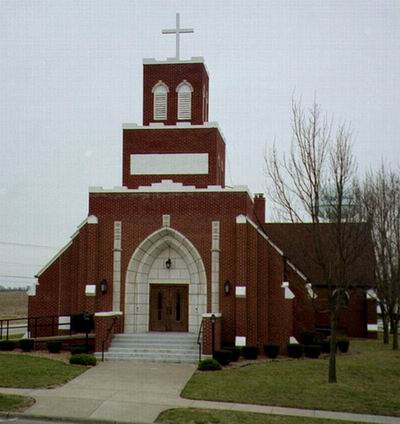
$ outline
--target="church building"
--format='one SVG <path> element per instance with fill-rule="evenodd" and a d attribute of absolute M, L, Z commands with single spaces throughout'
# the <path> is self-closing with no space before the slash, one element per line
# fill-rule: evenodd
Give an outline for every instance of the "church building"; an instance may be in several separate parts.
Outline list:
<path fill-rule="evenodd" d="M 293 238 L 302 238 L 301 230 L 291 233 L 290 224 L 265 224 L 265 198 L 262 193 L 253 195 L 245 185 L 231 187 L 225 186 L 226 150 L 229 145 L 217 123 L 209 119 L 209 74 L 203 58 L 199 57 L 183 60 L 179 58 L 179 34 L 190 30 L 181 29 L 177 19 L 177 29 L 166 31 L 177 36 L 177 56 L 160 62 L 151 58 L 143 60 L 143 125 L 123 123 L 122 186 L 111 188 L 89 187 L 88 214 L 64 248 L 37 274 L 38 283 L 35 294 L 29 298 L 29 316 L 59 316 L 60 322 L 68 316 L 85 312 L 94 315 L 95 351 L 110 350 L 105 354 L 112 358 L 114 342 L 128 339 L 142 343 L 146 336 L 174 340 L 200 341 L 204 353 L 211 353 L 211 328 L 215 331 L 215 348 L 227 345 L 262 347 L 265 343 L 277 343 L 284 350 L 289 341 L 299 340 L 301 332 L 326 324 L 313 309 L 307 295 L 310 291 L 319 289 L 314 284 L 312 267 L 305 266 Z M 367 337 L 369 329 L 375 329 L 376 319 L 372 302 L 367 299 L 365 290 L 357 289 L 351 295 L 349 312 L 344 313 L 343 328 L 349 336 Z M 363 277 L 366 284 L 373 281 L 369 270 Z"/>

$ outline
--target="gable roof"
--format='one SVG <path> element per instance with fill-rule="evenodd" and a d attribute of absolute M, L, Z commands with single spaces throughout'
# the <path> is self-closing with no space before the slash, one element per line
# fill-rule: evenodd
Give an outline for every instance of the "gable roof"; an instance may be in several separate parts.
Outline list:
<path fill-rule="evenodd" d="M 295 223 L 265 223 L 262 228 L 275 244 L 276 243 L 283 251 L 285 256 L 295 264 L 307 277 L 309 281 L 314 285 L 325 285 L 323 271 L 316 261 L 314 235 L 315 228 L 313 224 Z M 354 232 L 349 232 L 350 244 L 356 253 L 353 263 L 349 267 L 348 277 L 350 284 L 354 286 L 374 287 L 374 269 L 375 259 L 371 236 L 367 224 L 360 223 L 358 224 L 347 224 Z M 323 248 L 329 258 L 331 254 L 333 260 L 333 247 L 332 238 L 335 233 L 335 228 L 334 224 L 327 224 L 320 224 L 320 231 Z"/>

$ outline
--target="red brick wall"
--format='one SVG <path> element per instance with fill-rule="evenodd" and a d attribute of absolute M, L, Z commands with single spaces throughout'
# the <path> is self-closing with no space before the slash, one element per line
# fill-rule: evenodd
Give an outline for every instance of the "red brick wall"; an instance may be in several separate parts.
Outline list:
<path fill-rule="evenodd" d="M 140 186 L 148 186 L 154 183 L 160 182 L 164 179 L 171 179 L 175 182 L 182 183 L 185 185 L 193 185 L 199 188 L 205 188 L 209 185 L 225 185 L 225 144 L 218 128 L 168 129 L 156 128 L 158 129 L 137 129 L 133 130 L 127 129 L 123 130 L 123 176 L 122 174 L 123 185 L 129 188 L 137 188 Z M 209 173 L 198 175 L 131 175 L 130 170 L 130 155 L 135 154 L 166 154 L 168 153 L 207 153 L 209 156 Z M 223 168 L 219 167 L 222 162 Z"/>
<path fill-rule="evenodd" d="M 206 98 L 208 99 L 208 90 L 209 79 L 204 64 L 200 63 L 193 63 L 189 64 L 145 64 L 143 74 L 143 125 L 147 125 L 151 122 L 154 122 L 153 115 L 153 97 L 152 88 L 161 80 L 169 87 L 168 100 L 168 109 L 167 120 L 158 122 L 163 122 L 167 125 L 175 125 L 177 121 L 177 96 L 176 89 L 179 84 L 184 80 L 188 81 L 192 86 L 194 90 L 192 94 L 192 118 L 189 122 L 193 124 L 200 125 L 208 121 L 208 110 L 204 116 L 203 108 L 203 86 L 205 86 L 206 92 Z"/>

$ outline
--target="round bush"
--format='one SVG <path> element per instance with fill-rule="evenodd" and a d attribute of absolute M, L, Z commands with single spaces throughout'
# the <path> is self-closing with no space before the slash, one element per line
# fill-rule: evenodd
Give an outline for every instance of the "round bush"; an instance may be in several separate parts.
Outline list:
<path fill-rule="evenodd" d="M 291 343 L 290 342 L 287 346 L 287 350 L 288 354 L 289 357 L 298 359 L 302 357 L 303 356 L 304 348 L 303 344 Z"/>
<path fill-rule="evenodd" d="M 274 359 L 278 356 L 280 348 L 279 345 L 273 344 L 266 344 L 265 346 L 264 344 L 264 349 L 265 355 L 269 358 Z"/>
<path fill-rule="evenodd" d="M 71 356 L 70 359 L 70 364 L 83 365 L 88 366 L 88 365 L 92 366 L 96 366 L 97 361 L 96 357 L 94 355 L 90 354 L 80 353 L 82 354 L 76 354 Z"/>
<path fill-rule="evenodd" d="M 231 362 L 231 358 L 232 356 L 231 351 L 227 350 L 221 350 L 219 351 L 215 351 L 214 354 L 214 359 L 220 363 L 220 365 L 224 366 L 229 364 Z"/>
<path fill-rule="evenodd" d="M 22 339 L 19 341 L 19 345 L 21 349 L 25 352 L 28 352 L 34 349 L 34 340 L 32 339 Z"/>
<path fill-rule="evenodd" d="M 349 347 L 350 343 L 351 342 L 347 339 L 339 339 L 337 342 L 337 346 L 340 351 L 340 352 L 344 353 L 348 352 Z"/>
<path fill-rule="evenodd" d="M 216 359 L 206 359 L 199 362 L 198 366 L 198 370 L 203 371 L 212 371 L 221 370 L 222 368 L 218 361 L 214 360 Z"/>
<path fill-rule="evenodd" d="M 244 358 L 247 359 L 254 360 L 252 359 L 257 359 L 259 352 L 259 351 L 258 347 L 254 346 L 244 346 L 242 349 L 242 353 Z"/>
<path fill-rule="evenodd" d="M 50 353 L 59 353 L 61 350 L 62 346 L 62 342 L 58 341 L 50 341 L 48 342 L 47 343 L 47 348 Z"/>
<path fill-rule="evenodd" d="M 85 345 L 76 345 L 71 347 L 71 353 L 72 355 L 81 354 L 83 353 L 88 354 L 89 352 L 89 348 Z"/>
<path fill-rule="evenodd" d="M 0 351 L 13 351 L 17 346 L 17 342 L 13 340 L 0 340 Z"/>
<path fill-rule="evenodd" d="M 305 345 L 304 348 L 304 353 L 307 358 L 317 359 L 320 355 L 321 351 L 321 346 L 319 345 Z"/>

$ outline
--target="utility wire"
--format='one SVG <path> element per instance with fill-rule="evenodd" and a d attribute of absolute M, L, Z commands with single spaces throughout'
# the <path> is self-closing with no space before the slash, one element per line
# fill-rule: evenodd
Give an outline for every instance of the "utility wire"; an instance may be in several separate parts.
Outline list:
<path fill-rule="evenodd" d="M 24 243 L 10 242 L 0 241 L 0 245 L 6 245 L 17 246 L 28 247 L 39 248 L 54 249 L 58 249 L 58 247 L 45 245 L 31 244 Z"/>
<path fill-rule="evenodd" d="M 26 279 L 34 279 L 34 277 L 23 276 L 9 275 L 0 274 L 0 277 L 3 278 L 9 278 Z"/>

